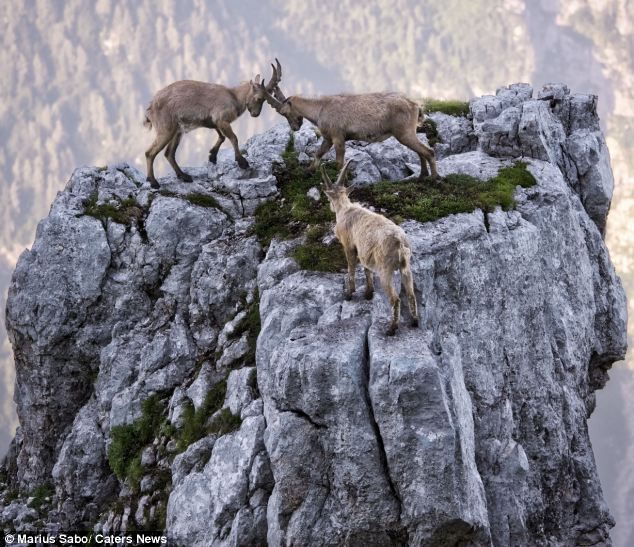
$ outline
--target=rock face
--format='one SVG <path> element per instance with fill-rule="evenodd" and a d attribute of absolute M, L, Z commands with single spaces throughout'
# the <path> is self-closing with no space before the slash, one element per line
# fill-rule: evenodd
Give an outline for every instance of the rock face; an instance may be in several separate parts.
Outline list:
<path fill-rule="evenodd" d="M 22 529 L 88 528 L 109 531 L 161 527 L 177 546 L 330 545 L 608 545 L 612 519 L 602 497 L 586 425 L 611 364 L 624 356 L 626 345 L 626 300 L 602 239 L 612 188 L 609 158 L 596 116 L 596 97 L 571 94 L 564 85 L 546 86 L 533 100 L 530 86 L 517 84 L 471 102 L 471 118 L 432 114 L 442 142 L 436 145 L 440 174 L 460 172 L 486 180 L 521 156 L 538 184 L 515 191 L 515 210 L 452 215 L 431 223 L 403 222 L 413 248 L 412 266 L 421 314 L 420 328 L 402 327 L 396 337 L 384 336 L 389 307 L 381 290 L 368 302 L 359 291 L 350 302 L 343 300 L 343 275 L 300 270 L 291 253 L 302 239 L 274 240 L 264 249 L 253 234 L 253 213 L 261 202 L 279 198 L 273 164 L 280 163 L 290 135 L 284 124 L 247 142 L 248 171 L 237 169 L 229 152 L 207 169 L 192 170 L 194 184 L 164 178 L 160 192 L 151 191 L 133 167 L 77 170 L 38 229 L 34 246 L 19 259 L 9 294 L 6 319 L 16 358 L 16 398 L 21 426 L 3 465 L 0 525 Z M 379 144 L 349 143 L 347 155 L 355 160 L 355 182 L 360 185 L 417 174 L 417 157 L 392 139 Z M 312 128 L 305 126 L 293 138 L 300 160 L 309 158 L 319 142 Z M 29 494 L 41 497 L 44 484 L 51 490 L 36 509 L 27 506 Z"/>

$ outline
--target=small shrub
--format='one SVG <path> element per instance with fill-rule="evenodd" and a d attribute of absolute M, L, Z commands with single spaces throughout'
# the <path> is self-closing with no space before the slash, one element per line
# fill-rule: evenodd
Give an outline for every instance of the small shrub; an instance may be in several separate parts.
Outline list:
<path fill-rule="evenodd" d="M 32 491 L 31 496 L 33 496 L 33 499 L 28 506 L 35 509 L 39 509 L 45 502 L 46 498 L 51 498 L 54 494 L 54 490 L 53 486 L 49 483 L 45 483 L 38 486 Z"/>
<path fill-rule="evenodd" d="M 439 100 L 430 98 L 423 101 L 425 113 L 439 112 L 453 116 L 467 116 L 469 113 L 469 102 L 465 101 L 451 100 Z"/>

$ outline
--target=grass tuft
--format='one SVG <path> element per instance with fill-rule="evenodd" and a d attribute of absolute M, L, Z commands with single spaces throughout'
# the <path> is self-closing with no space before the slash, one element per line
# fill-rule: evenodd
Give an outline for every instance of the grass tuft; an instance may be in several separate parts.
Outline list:
<path fill-rule="evenodd" d="M 179 437 L 177 443 L 178 450 L 182 453 L 188 446 L 202 438 L 209 433 L 207 426 L 207 422 L 210 417 L 222 407 L 226 394 L 227 385 L 225 378 L 212 387 L 207 394 L 202 406 L 197 411 L 191 402 L 185 408 L 183 417 L 184 423 L 182 428 L 179 433 Z"/>
<path fill-rule="evenodd" d="M 509 210 L 515 206 L 513 192 L 518 185 L 525 188 L 536 184 L 535 178 L 527 171 L 525 162 L 516 162 L 513 166 L 501 169 L 497 176 L 485 182 L 465 174 L 450 174 L 435 185 L 423 184 L 416 182 L 382 182 L 372 186 L 356 189 L 353 195 L 354 199 L 365 202 L 384 212 L 396 222 L 405 219 L 412 219 L 421 222 L 433 221 L 450 214 L 467 213 L 479 208 L 485 212 L 492 212 L 498 205 L 504 210 Z"/>
<path fill-rule="evenodd" d="M 152 441 L 161 424 L 164 407 L 156 394 L 143 401 L 141 418 L 131 424 L 127 424 L 113 427 L 110 432 L 111 442 L 108 451 L 108 460 L 111 469 L 120 480 L 129 479 L 133 485 L 138 483 L 142 474 L 140 462 L 140 454 L 144 447 Z"/>
<path fill-rule="evenodd" d="M 209 428 L 209 433 L 215 433 L 221 436 L 236 430 L 240 427 L 242 421 L 240 416 L 232 414 L 228 408 L 224 408 L 213 420 Z"/>
<path fill-rule="evenodd" d="M 423 101 L 424 108 L 426 113 L 439 112 L 453 116 L 466 117 L 469 113 L 469 102 L 454 100 L 441 100 L 429 98 Z"/>
<path fill-rule="evenodd" d="M 247 353 L 244 357 L 240 358 L 240 362 L 245 366 L 251 366 L 255 365 L 255 356 L 257 339 L 261 329 L 261 320 L 259 310 L 259 294 L 256 289 L 253 301 L 247 305 L 245 317 L 235 326 L 234 331 L 230 334 L 230 339 L 239 339 L 246 331 L 247 335 L 247 341 L 249 349 Z"/>

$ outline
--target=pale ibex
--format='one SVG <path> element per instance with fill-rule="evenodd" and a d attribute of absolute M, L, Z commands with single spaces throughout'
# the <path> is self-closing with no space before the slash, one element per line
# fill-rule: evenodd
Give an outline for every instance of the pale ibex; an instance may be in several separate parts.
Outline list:
<path fill-rule="evenodd" d="M 331 209 L 336 215 L 335 235 L 342 244 L 348 265 L 348 281 L 345 296 L 350 299 L 355 290 L 355 272 L 357 259 L 365 269 L 366 282 L 365 299 L 373 298 L 373 272 L 378 274 L 382 285 L 389 298 L 392 309 L 392 319 L 386 335 L 394 335 L 398 327 L 400 315 L 400 298 L 393 285 L 393 273 L 398 269 L 401 273 L 401 283 L 407 295 L 412 326 L 418 326 L 419 319 L 410 263 L 411 248 L 404 230 L 390 220 L 361 206 L 360 204 L 351 202 L 348 196 L 352 189 L 343 185 L 350 160 L 347 161 L 333 186 L 322 165 L 323 190 L 329 200 Z"/>
<path fill-rule="evenodd" d="M 259 116 L 266 94 L 272 92 L 281 79 L 281 65 L 276 58 L 277 67 L 273 66 L 273 73 L 270 81 L 265 85 L 258 74 L 255 79 L 232 88 L 221 85 L 189 80 L 177 81 L 158 91 L 147 109 L 144 125 L 149 128 L 154 127 L 157 134 L 155 140 L 145 154 L 147 163 L 147 179 L 153 188 L 158 188 L 158 183 L 154 175 L 153 165 L 156 155 L 167 145 L 165 154 L 176 174 L 182 181 L 191 182 L 193 178 L 183 171 L 176 162 L 175 155 L 183 133 L 202 127 L 216 129 L 219 138 L 209 152 L 209 161 L 215 164 L 219 148 L 227 137 L 233 145 L 236 160 L 239 166 L 245 170 L 249 165 L 240 150 L 237 138 L 230 125 L 237 118 L 247 109 L 253 118 Z"/>
<path fill-rule="evenodd" d="M 338 167 L 343 168 L 345 151 L 345 141 L 352 140 L 378 142 L 393 136 L 402 144 L 415 152 L 420 158 L 421 169 L 419 181 L 428 175 L 427 162 L 429 163 L 432 177 L 437 179 L 437 172 L 434 151 L 418 140 L 416 130 L 424 114 L 420 105 L 400 93 L 343 94 L 311 98 L 297 96 L 285 97 L 277 85 L 273 93 L 266 92 L 266 100 L 277 112 L 286 118 L 292 130 L 296 131 L 301 127 L 304 117 L 313 123 L 321 133 L 323 140 L 316 153 L 311 167 L 316 170 L 322 158 L 334 144 Z"/>

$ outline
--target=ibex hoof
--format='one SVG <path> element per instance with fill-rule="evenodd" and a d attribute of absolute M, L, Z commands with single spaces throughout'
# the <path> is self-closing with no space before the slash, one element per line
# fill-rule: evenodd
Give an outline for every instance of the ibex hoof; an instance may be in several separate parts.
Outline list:
<path fill-rule="evenodd" d="M 397 330 L 397 326 L 392 325 L 387 329 L 386 334 L 388 336 L 393 336 L 395 335 Z"/>
<path fill-rule="evenodd" d="M 351 292 L 347 292 L 345 293 L 344 294 L 344 298 L 347 302 L 348 301 L 352 300 L 352 296 L 353 296 Z"/>
<path fill-rule="evenodd" d="M 152 188 L 157 189 L 160 187 L 158 182 L 155 178 L 151 177 L 148 176 L 146 180 L 149 182 Z"/>
<path fill-rule="evenodd" d="M 412 318 L 410 323 L 411 327 L 413 327 L 415 328 L 419 326 L 419 319 L 417 318 Z"/>
<path fill-rule="evenodd" d="M 208 159 L 210 163 L 215 164 L 217 163 L 217 154 L 214 154 L 210 153 Z"/>
<path fill-rule="evenodd" d="M 193 182 L 193 177 L 186 173 L 182 173 L 178 175 L 178 177 L 179 179 L 185 182 Z"/>
<path fill-rule="evenodd" d="M 364 298 L 367 300 L 372 300 L 374 292 L 372 291 L 365 291 L 364 294 Z"/>
<path fill-rule="evenodd" d="M 249 168 L 249 164 L 247 160 L 243 157 L 239 157 L 236 161 L 237 161 L 238 165 L 241 169 L 245 169 Z"/>

